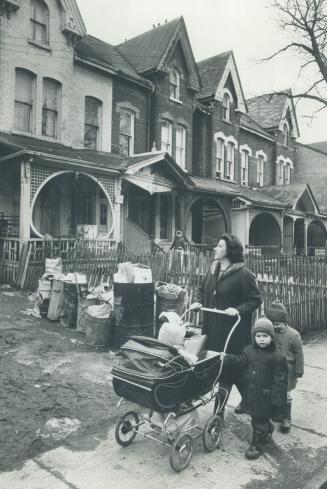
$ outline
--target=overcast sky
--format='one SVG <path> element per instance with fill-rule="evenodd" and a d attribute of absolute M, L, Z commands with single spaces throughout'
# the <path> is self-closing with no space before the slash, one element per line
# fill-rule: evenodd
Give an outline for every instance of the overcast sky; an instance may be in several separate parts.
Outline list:
<path fill-rule="evenodd" d="M 227 50 L 233 50 L 246 97 L 250 97 L 275 90 L 291 87 L 294 93 L 310 81 L 314 74 L 308 75 L 306 80 L 299 80 L 297 76 L 301 60 L 295 54 L 281 57 L 269 62 L 258 62 L 262 58 L 266 57 L 284 44 L 287 40 L 286 33 L 279 29 L 275 11 L 266 0 L 195 0 L 125 0 L 120 2 L 116 0 L 77 0 L 88 33 L 100 38 L 114 45 L 152 28 L 153 24 L 164 23 L 183 14 L 196 61 L 204 59 Z M 304 101 L 297 105 L 297 113 L 302 142 L 310 142 L 327 140 L 327 109 L 318 113 L 314 112 L 320 107 Z"/>

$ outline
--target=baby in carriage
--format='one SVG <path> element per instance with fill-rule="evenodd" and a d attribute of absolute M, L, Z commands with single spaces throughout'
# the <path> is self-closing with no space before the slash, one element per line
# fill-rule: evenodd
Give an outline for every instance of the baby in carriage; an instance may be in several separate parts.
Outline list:
<path fill-rule="evenodd" d="M 203 350 L 206 340 L 206 335 L 194 335 L 186 338 L 187 330 L 180 317 L 176 312 L 162 312 L 159 317 L 159 321 L 161 325 L 159 332 L 158 339 L 159 341 L 173 345 L 186 360 L 192 365 L 199 361 L 199 356 Z"/>

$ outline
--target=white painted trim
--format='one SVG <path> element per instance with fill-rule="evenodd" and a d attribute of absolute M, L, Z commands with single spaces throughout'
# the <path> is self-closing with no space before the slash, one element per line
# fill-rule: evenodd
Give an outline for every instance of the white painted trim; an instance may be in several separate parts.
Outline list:
<path fill-rule="evenodd" d="M 219 139 L 223 140 L 226 145 L 227 140 L 227 136 L 225 136 L 225 134 L 220 131 L 214 134 L 214 139 L 216 142 L 218 138 Z"/>
<path fill-rule="evenodd" d="M 263 156 L 265 162 L 267 161 L 267 157 L 266 153 L 262 150 L 260 150 L 256 152 L 256 158 L 258 158 L 258 156 Z"/>
<path fill-rule="evenodd" d="M 222 91 L 222 97 L 223 95 L 223 98 L 226 93 L 230 98 L 231 102 L 235 103 L 234 102 L 234 99 L 232 94 L 228 88 L 224 87 Z"/>
<path fill-rule="evenodd" d="M 293 105 L 291 100 L 287 96 L 286 99 L 285 105 L 283 111 L 282 119 L 280 123 L 279 128 L 281 131 L 285 122 L 287 122 L 286 118 L 287 110 L 289 109 L 293 127 L 293 129 L 290 133 L 290 136 L 297 138 L 300 136 L 298 132 L 297 126 L 296 115 L 293 109 Z"/>
<path fill-rule="evenodd" d="M 44 186 L 52 179 L 63 174 L 73 174 L 76 172 L 69 170 L 63 170 L 50 175 L 44 180 L 35 193 L 35 194 L 30 205 L 30 223 L 32 231 L 40 238 L 44 238 L 46 237 L 37 231 L 33 221 L 33 214 L 34 206 L 39 195 Z M 108 233 L 101 239 L 108 239 L 114 230 L 115 224 L 115 217 L 114 208 L 109 195 L 106 190 L 103 186 L 101 182 L 94 176 L 85 172 L 79 172 L 80 174 L 90 178 L 92 180 L 100 187 L 106 197 L 110 207 L 112 215 L 112 225 Z"/>
<path fill-rule="evenodd" d="M 225 70 L 218 87 L 215 95 L 215 99 L 222 101 L 226 82 L 228 76 L 230 72 L 231 75 L 238 102 L 236 108 L 239 112 L 247 113 L 245 100 L 242 93 L 241 82 L 237 74 L 237 70 L 235 62 L 234 62 L 232 54 L 230 54 L 228 62 L 227 62 Z"/>
<path fill-rule="evenodd" d="M 239 148 L 239 152 L 242 153 L 242 151 L 247 151 L 249 154 L 249 156 L 252 156 L 252 149 L 246 144 L 242 144 Z"/>
<path fill-rule="evenodd" d="M 236 150 L 237 148 L 238 150 L 238 141 L 232 136 L 228 136 L 226 139 L 226 143 L 230 143 L 234 144 Z"/>

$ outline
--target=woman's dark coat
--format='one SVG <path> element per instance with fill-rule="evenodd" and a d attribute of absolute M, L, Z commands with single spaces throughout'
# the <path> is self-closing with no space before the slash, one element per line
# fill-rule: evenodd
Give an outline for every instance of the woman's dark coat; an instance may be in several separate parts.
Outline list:
<path fill-rule="evenodd" d="M 267 348 L 261 348 L 254 344 L 246 347 L 241 355 L 227 355 L 224 368 L 227 370 L 230 368 L 238 370 L 242 389 L 242 411 L 254 417 L 265 418 L 278 418 L 284 411 L 287 400 L 288 370 L 286 357 L 277 351 L 274 343 L 271 343 Z"/>
<path fill-rule="evenodd" d="M 239 312 L 241 317 L 241 321 L 238 326 L 232 337 L 227 350 L 227 353 L 240 354 L 245 346 L 251 344 L 252 313 L 259 307 L 262 302 L 260 293 L 257 287 L 255 276 L 243 263 L 237 263 L 232 265 L 219 276 L 219 270 L 220 266 L 218 262 L 213 274 L 210 268 L 202 286 L 202 303 L 205 307 L 214 308 L 223 310 L 229 307 L 236 308 Z M 219 352 L 223 351 L 226 339 L 236 319 L 237 318 L 233 317 L 203 312 L 203 327 L 202 332 L 208 336 L 207 348 Z"/>

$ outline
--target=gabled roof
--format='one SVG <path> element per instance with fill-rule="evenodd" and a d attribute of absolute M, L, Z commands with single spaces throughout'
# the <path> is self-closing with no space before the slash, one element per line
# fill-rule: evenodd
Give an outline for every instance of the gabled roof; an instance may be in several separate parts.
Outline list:
<path fill-rule="evenodd" d="M 113 70 L 119 74 L 122 73 L 138 81 L 146 83 L 146 80 L 139 76 L 136 70 L 118 50 L 113 46 L 91 35 L 87 35 L 77 43 L 75 47 L 76 55 L 84 60 L 90 61 L 106 68 Z"/>
<path fill-rule="evenodd" d="M 213 98 L 215 94 L 225 71 L 226 66 L 232 51 L 227 51 L 217 55 L 201 61 L 197 63 L 202 83 L 202 88 L 200 92 L 195 96 L 199 99 L 208 98 Z"/>
<path fill-rule="evenodd" d="M 198 63 L 198 66 L 202 82 L 202 89 L 196 97 L 200 99 L 211 98 L 215 98 L 218 100 L 222 100 L 227 79 L 230 74 L 237 97 L 237 109 L 245 113 L 247 112 L 247 107 L 241 82 L 234 56 L 233 51 L 228 51 L 204 60 Z"/>
<path fill-rule="evenodd" d="M 179 40 L 181 43 L 189 73 L 190 79 L 190 86 L 196 90 L 200 90 L 201 86 L 200 76 L 194 58 L 183 17 L 180 17 L 143 33 L 117 46 L 117 48 L 124 57 L 134 66 L 138 73 L 144 75 L 153 71 L 162 70 L 166 69 L 171 55 Z"/>
<path fill-rule="evenodd" d="M 264 191 L 293 209 L 296 210 L 296 207 L 301 198 L 306 194 L 312 203 L 312 205 L 318 213 L 320 212 L 318 204 L 316 200 L 309 184 L 292 184 L 290 185 L 277 185 L 266 187 L 264 187 Z"/>
<path fill-rule="evenodd" d="M 319 141 L 321 142 L 310 143 L 305 145 L 308 146 L 313 149 L 320 151 L 327 154 L 327 141 Z"/>
<path fill-rule="evenodd" d="M 273 140 L 271 134 L 267 132 L 255 121 L 247 114 L 241 114 L 241 120 L 240 118 L 241 128 L 246 129 L 248 129 L 251 133 L 252 131 L 261 135 L 265 138 L 268 138 L 269 140 Z"/>
<path fill-rule="evenodd" d="M 281 124 L 286 117 L 288 108 L 292 117 L 293 130 L 295 137 L 299 137 L 299 130 L 293 101 L 287 94 L 291 94 L 291 89 L 281 91 L 284 93 L 270 93 L 261 95 L 247 100 L 248 112 L 249 116 L 253 119 L 266 130 L 277 129 L 281 129 Z"/>

